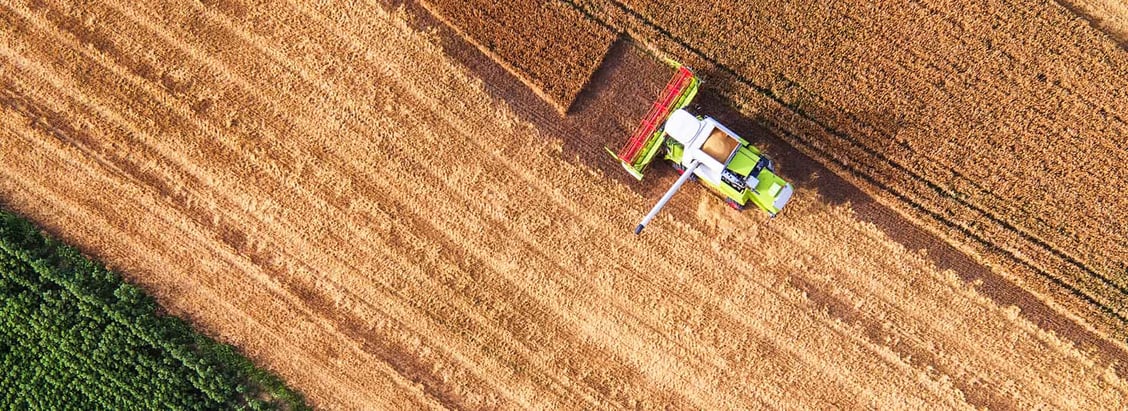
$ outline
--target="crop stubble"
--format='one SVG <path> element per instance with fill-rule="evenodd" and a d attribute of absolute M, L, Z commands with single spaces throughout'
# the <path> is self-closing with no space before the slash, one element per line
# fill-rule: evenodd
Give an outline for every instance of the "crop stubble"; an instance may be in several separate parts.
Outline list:
<path fill-rule="evenodd" d="M 1128 48 L 1128 3 L 1123 0 L 1061 0 L 1060 3 L 1074 12 L 1086 18 L 1095 27 L 1105 32 L 1119 42 L 1122 47 Z"/>
<path fill-rule="evenodd" d="M 562 113 L 566 112 L 580 92 L 600 65 L 615 39 L 615 34 L 605 27 L 588 18 L 574 8 L 556 0 L 540 0 L 509 2 L 485 0 L 423 0 L 422 4 L 436 16 L 465 35 L 474 44 L 510 70 L 555 106 Z"/>
<path fill-rule="evenodd" d="M 912 2 L 908 4 L 871 4 L 784 2 L 715 4 L 711 12 L 697 12 L 695 5 L 648 1 L 583 0 L 573 3 L 602 21 L 660 49 L 669 50 L 715 76 L 716 91 L 776 128 L 793 144 L 865 186 L 876 187 L 875 195 L 1007 272 L 1019 283 L 1084 317 L 1088 323 L 1121 340 L 1127 333 L 1128 286 L 1121 275 L 1128 270 L 1125 222 L 1128 183 L 1118 171 L 1128 158 L 1118 142 L 1128 131 L 1123 113 L 1128 112 L 1128 53 L 1063 8 L 1051 2 Z"/>
<path fill-rule="evenodd" d="M 1126 385 L 1110 368 L 988 299 L 851 215 L 848 207 L 827 205 L 812 191 L 800 191 L 785 224 L 763 224 L 754 216 L 733 214 L 700 189 L 688 189 L 644 238 L 625 237 L 631 218 L 644 212 L 645 199 L 593 170 L 567 161 L 562 140 L 524 122 L 443 54 L 435 39 L 407 27 L 402 16 L 364 3 L 345 8 L 301 3 L 208 6 L 176 1 L 142 3 L 91 1 L 73 8 L 64 2 L 15 3 L 0 9 L 1 115 L 0 199 L 118 268 L 157 296 L 161 303 L 278 372 L 322 408 L 411 407 L 555 406 L 808 407 L 975 405 L 1123 407 Z"/>

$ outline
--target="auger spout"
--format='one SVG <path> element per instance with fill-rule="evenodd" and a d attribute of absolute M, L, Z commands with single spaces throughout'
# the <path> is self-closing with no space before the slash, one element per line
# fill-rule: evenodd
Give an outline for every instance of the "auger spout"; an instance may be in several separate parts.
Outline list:
<path fill-rule="evenodd" d="M 635 229 L 635 234 L 639 235 L 643 229 L 658 213 L 680 188 L 687 181 L 692 178 L 694 172 L 700 162 L 694 159 L 688 166 L 679 178 L 668 190 L 663 196 L 654 206 Z"/>

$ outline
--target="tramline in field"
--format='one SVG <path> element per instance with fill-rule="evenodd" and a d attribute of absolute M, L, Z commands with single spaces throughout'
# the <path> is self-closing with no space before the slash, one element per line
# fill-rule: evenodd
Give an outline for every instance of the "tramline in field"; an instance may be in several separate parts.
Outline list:
<path fill-rule="evenodd" d="M 793 187 L 776 174 L 774 163 L 746 140 L 712 118 L 704 116 L 696 116 L 685 110 L 697 94 L 701 80 L 687 67 L 674 63 L 677 71 L 631 137 L 618 153 L 612 152 L 630 174 L 641 181 L 646 167 L 661 153 L 681 175 L 634 230 L 637 236 L 687 180 L 695 179 L 724 198 L 727 205 L 741 211 L 751 203 L 775 217 L 791 199 Z"/>

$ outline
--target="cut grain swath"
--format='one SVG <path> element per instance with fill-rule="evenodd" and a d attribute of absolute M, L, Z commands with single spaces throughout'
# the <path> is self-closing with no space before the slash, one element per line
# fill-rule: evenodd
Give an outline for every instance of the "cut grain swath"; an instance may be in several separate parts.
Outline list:
<path fill-rule="evenodd" d="M 666 86 L 641 123 L 632 134 L 630 138 L 618 153 L 612 153 L 629 173 L 637 179 L 641 180 L 643 176 L 642 172 L 657 153 L 664 133 L 663 125 L 670 113 L 687 105 L 696 95 L 700 81 L 691 70 L 684 66 L 678 64 L 676 73 Z"/>

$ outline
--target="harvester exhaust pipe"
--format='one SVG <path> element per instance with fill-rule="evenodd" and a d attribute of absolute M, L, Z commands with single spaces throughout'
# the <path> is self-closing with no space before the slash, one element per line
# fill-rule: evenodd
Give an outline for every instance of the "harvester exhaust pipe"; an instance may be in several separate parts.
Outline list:
<path fill-rule="evenodd" d="M 643 229 L 658 213 L 680 188 L 685 182 L 692 178 L 694 172 L 700 163 L 695 159 L 686 168 L 683 173 L 679 178 L 668 190 L 658 202 L 654 206 L 635 229 L 634 234 L 639 235 Z"/>

